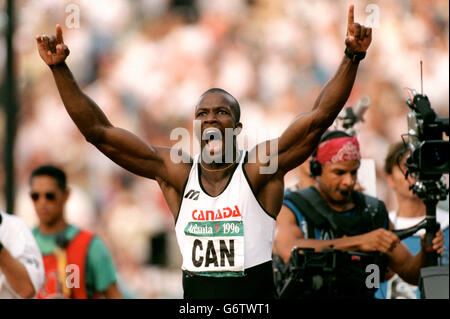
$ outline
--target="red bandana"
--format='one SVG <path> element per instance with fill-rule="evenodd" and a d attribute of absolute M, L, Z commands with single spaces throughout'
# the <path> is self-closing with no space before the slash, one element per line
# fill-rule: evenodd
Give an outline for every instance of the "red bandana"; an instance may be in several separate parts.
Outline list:
<path fill-rule="evenodd" d="M 359 144 L 356 137 L 340 137 L 342 138 L 337 138 L 324 142 L 319 145 L 316 157 L 317 161 L 321 164 L 329 163 L 333 163 L 352 160 L 360 160 L 361 158 L 359 148 Z"/>

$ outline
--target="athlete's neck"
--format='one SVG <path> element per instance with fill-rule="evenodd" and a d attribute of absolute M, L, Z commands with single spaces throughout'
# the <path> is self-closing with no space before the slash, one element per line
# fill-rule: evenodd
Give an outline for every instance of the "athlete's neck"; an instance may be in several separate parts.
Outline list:
<path fill-rule="evenodd" d="M 220 180 L 223 177 L 229 174 L 233 169 L 237 163 L 239 163 L 241 153 L 240 149 L 233 153 L 233 161 L 226 161 L 222 158 L 219 164 L 215 162 L 209 163 L 204 162 L 200 156 L 199 162 L 201 167 L 201 174 L 213 177 Z"/>

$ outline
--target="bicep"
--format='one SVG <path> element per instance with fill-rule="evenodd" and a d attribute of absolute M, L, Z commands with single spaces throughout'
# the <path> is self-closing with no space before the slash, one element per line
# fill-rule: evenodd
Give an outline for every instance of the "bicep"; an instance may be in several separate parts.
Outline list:
<path fill-rule="evenodd" d="M 299 226 L 293 212 L 287 207 L 288 206 L 283 205 L 277 218 L 276 225 L 277 229 L 274 244 L 276 252 L 282 257 L 285 261 L 289 259 L 292 248 L 294 248 L 296 241 L 305 237 Z"/>
<path fill-rule="evenodd" d="M 276 175 L 281 178 L 289 171 L 303 163 L 311 154 L 319 142 L 320 138 L 327 127 L 321 125 L 320 116 L 318 111 L 315 110 L 300 116 L 276 139 L 268 140 L 258 144 L 249 151 L 249 157 L 246 170 L 256 190 L 259 186 L 266 183 Z"/>
<path fill-rule="evenodd" d="M 322 121 L 320 117 L 320 113 L 317 109 L 297 117 L 296 119 L 281 135 L 278 139 L 278 168 L 285 173 L 302 164 L 311 154 L 317 146 L 322 135 L 329 126 L 323 124 L 327 121 Z"/>
<path fill-rule="evenodd" d="M 119 128 L 110 126 L 102 128 L 97 131 L 93 138 L 89 141 L 105 155 L 117 164 L 135 174 L 145 177 L 154 178 L 166 172 L 164 168 L 164 161 L 161 155 L 163 148 L 151 146 L 141 139 L 129 131 Z"/>

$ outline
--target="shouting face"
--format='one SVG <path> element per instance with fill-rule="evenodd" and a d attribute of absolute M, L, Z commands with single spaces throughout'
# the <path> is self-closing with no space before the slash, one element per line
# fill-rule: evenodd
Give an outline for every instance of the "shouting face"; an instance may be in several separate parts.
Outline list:
<path fill-rule="evenodd" d="M 202 159 L 208 163 L 214 162 L 219 163 L 223 163 L 225 154 L 232 154 L 235 147 L 235 137 L 239 132 L 243 125 L 238 122 L 238 107 L 233 97 L 228 94 L 221 92 L 210 92 L 204 94 L 201 98 L 195 110 L 195 119 L 200 121 Z"/>

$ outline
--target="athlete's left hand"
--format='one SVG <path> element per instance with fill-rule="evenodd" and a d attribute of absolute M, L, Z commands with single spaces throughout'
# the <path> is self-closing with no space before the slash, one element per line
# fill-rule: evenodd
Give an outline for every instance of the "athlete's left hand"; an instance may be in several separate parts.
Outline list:
<path fill-rule="evenodd" d="M 354 5 L 349 5 L 348 18 L 347 32 L 346 36 L 345 43 L 348 49 L 352 52 L 366 52 L 371 42 L 372 38 L 372 28 L 363 26 L 363 25 L 354 22 Z"/>

